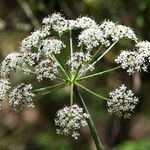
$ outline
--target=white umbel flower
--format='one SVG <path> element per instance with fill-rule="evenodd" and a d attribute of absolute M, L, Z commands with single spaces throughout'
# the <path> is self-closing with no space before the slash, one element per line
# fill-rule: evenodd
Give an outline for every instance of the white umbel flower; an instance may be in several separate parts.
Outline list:
<path fill-rule="evenodd" d="M 15 71 L 15 70 L 20 68 L 20 67 L 24 65 L 24 63 L 22 57 L 20 53 L 15 52 L 13 53 L 8 54 L 4 60 L 2 61 L 0 70 L 1 76 L 2 76 L 4 77 L 9 75 L 11 71 Z"/>
<path fill-rule="evenodd" d="M 32 47 L 36 47 L 37 48 L 41 43 L 44 38 L 50 34 L 51 33 L 44 31 L 46 30 L 37 30 L 33 32 L 32 31 L 31 35 L 30 35 L 24 39 L 22 40 L 21 45 L 21 50 L 22 52 L 27 51 L 31 51 Z"/>
<path fill-rule="evenodd" d="M 10 88 L 10 83 L 8 79 L 0 79 L 0 101 L 1 101 L 5 98 L 6 94 Z M 0 108 L 1 110 L 1 106 L 0 104 Z"/>
<path fill-rule="evenodd" d="M 51 59 L 44 59 L 46 60 L 41 60 L 43 61 L 39 62 L 39 64 L 35 66 L 35 74 L 37 75 L 37 79 L 40 81 L 44 79 L 42 78 L 47 78 L 52 80 L 56 78 L 56 74 L 58 73 L 58 66 L 59 66 L 57 62 L 56 62 Z"/>
<path fill-rule="evenodd" d="M 116 25 L 116 33 L 115 31 L 113 36 L 112 34 L 112 37 L 113 41 L 118 41 L 123 38 L 127 38 L 133 40 L 133 41 L 137 41 L 137 37 L 134 32 L 133 29 L 124 25 Z M 119 38 L 114 38 L 117 37 Z"/>
<path fill-rule="evenodd" d="M 48 17 L 43 19 L 43 23 L 44 25 L 49 27 L 50 29 L 52 26 L 52 29 L 60 34 L 61 34 L 65 31 L 68 30 L 68 25 L 67 20 L 63 17 L 62 16 L 60 13 L 56 13 L 52 14 L 52 15 Z"/>
<path fill-rule="evenodd" d="M 42 30 L 37 30 L 32 33 L 29 36 L 22 40 L 20 50 L 21 48 L 21 53 L 22 57 L 26 63 L 30 66 L 34 66 L 39 60 L 41 53 L 40 47 L 43 41 L 50 33 L 50 32 L 43 29 L 44 30 L 40 29 Z M 35 50 L 36 47 L 36 52 Z"/>
<path fill-rule="evenodd" d="M 52 53 L 56 54 L 60 54 L 60 53 L 63 47 L 64 49 L 65 46 L 61 40 L 56 39 L 52 38 L 54 39 L 47 39 L 43 41 L 42 46 L 42 51 L 47 57 L 51 57 Z"/>
<path fill-rule="evenodd" d="M 86 119 L 89 118 L 89 114 L 84 113 L 82 107 L 81 109 L 78 105 L 74 104 L 74 105 L 68 107 L 68 106 L 65 107 L 57 112 L 55 120 L 55 124 L 57 128 L 58 127 L 56 130 L 57 134 L 66 135 L 66 136 L 71 135 L 74 139 L 78 139 L 78 138 L 80 135 L 78 130 L 82 127 L 83 127 L 87 125 L 87 123 Z"/>
<path fill-rule="evenodd" d="M 120 25 L 108 20 L 109 21 L 104 21 L 99 27 L 102 31 L 103 32 L 103 36 L 107 45 L 104 43 L 104 44 L 106 47 L 110 45 L 111 45 L 112 42 L 117 42 L 121 39 L 123 38 L 127 38 L 132 40 L 137 41 L 137 38 L 132 28 L 122 25 Z"/>
<path fill-rule="evenodd" d="M 144 70 L 142 71 L 147 71 L 147 64 L 145 59 L 142 54 L 136 51 L 127 51 L 125 50 L 123 51 L 119 54 L 115 60 L 115 61 L 117 64 L 121 64 L 121 65 L 123 69 L 127 69 L 127 71 L 130 75 L 134 73 L 135 71 L 139 71 Z"/>
<path fill-rule="evenodd" d="M 33 97 L 36 95 L 32 92 L 32 85 L 30 84 L 27 85 L 22 83 L 22 84 L 19 85 L 14 88 L 10 93 L 9 97 L 9 101 L 10 105 L 14 107 L 14 109 L 16 112 L 21 111 L 26 108 L 34 107 L 33 101 Z"/>
<path fill-rule="evenodd" d="M 90 28 L 83 30 L 79 36 L 78 38 L 79 42 L 78 46 L 81 46 L 82 44 L 85 45 L 86 49 L 88 50 L 92 50 L 94 48 L 98 47 L 103 40 L 103 35 L 102 31 L 98 28 Z"/>
<path fill-rule="evenodd" d="M 93 71 L 94 69 L 94 65 L 93 67 L 90 63 L 89 65 L 89 61 L 91 60 L 91 56 L 89 52 L 86 53 L 82 52 L 75 52 L 75 54 L 74 52 L 72 56 L 67 62 L 67 64 L 70 66 L 71 70 L 72 73 L 76 73 L 76 72 L 80 67 L 80 72 L 81 74 L 85 74 L 88 70 Z"/>
<path fill-rule="evenodd" d="M 133 112 L 135 108 L 135 107 L 138 102 L 139 101 L 137 97 L 135 97 L 133 92 L 131 90 L 127 90 L 127 87 L 125 85 L 121 85 L 120 87 L 110 92 L 109 95 L 111 99 L 107 100 L 108 111 L 112 116 L 113 114 L 120 117 L 129 118 Z"/>
<path fill-rule="evenodd" d="M 77 29 L 77 21 L 75 20 L 67 20 L 67 25 L 68 23 L 67 27 L 68 25 L 68 30 L 73 30 Z"/>
<path fill-rule="evenodd" d="M 141 41 L 137 43 L 136 46 L 138 51 L 142 56 L 143 54 L 143 58 L 144 56 L 146 60 L 147 59 L 150 63 L 150 42 L 146 41 Z"/>
<path fill-rule="evenodd" d="M 35 66 L 39 61 L 41 57 L 41 52 L 36 52 L 24 51 L 22 54 L 21 52 L 22 56 L 22 57 L 25 63 L 29 66 Z"/>
<path fill-rule="evenodd" d="M 76 19 L 76 27 L 78 28 L 85 29 L 97 26 L 96 22 L 92 19 L 88 17 L 80 17 Z"/>

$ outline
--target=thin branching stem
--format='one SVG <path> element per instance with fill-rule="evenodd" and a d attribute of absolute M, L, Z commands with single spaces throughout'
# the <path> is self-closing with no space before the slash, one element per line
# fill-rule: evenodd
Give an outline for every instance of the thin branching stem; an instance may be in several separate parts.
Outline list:
<path fill-rule="evenodd" d="M 65 85 L 67 84 L 63 82 L 64 83 L 61 83 L 54 85 L 41 88 L 33 90 L 35 91 L 33 92 L 39 92 L 52 89 Z"/>
<path fill-rule="evenodd" d="M 109 52 L 116 43 L 115 41 L 102 55 L 95 61 L 92 63 L 91 62 L 91 66 L 93 66 L 102 59 L 105 55 L 106 54 Z M 85 71 L 86 72 L 88 69 L 85 70 Z M 79 77 L 80 77 L 80 76 L 79 75 Z"/>
<path fill-rule="evenodd" d="M 95 53 L 90 61 L 90 63 L 93 61 L 98 54 L 101 49 L 103 46 L 102 44 Z"/>
<path fill-rule="evenodd" d="M 72 30 L 70 28 L 69 32 L 69 36 L 70 46 L 70 57 L 72 60 L 73 54 L 73 47 L 72 34 Z M 73 70 L 73 66 L 71 61 L 71 70 Z M 71 77 L 72 79 L 72 74 Z"/>
<path fill-rule="evenodd" d="M 80 87 L 89 93 L 99 98 L 104 100 L 108 100 L 110 98 L 107 98 L 94 92 L 91 90 L 78 83 L 75 84 Z"/>
<path fill-rule="evenodd" d="M 27 73 L 35 74 L 36 73 L 30 70 L 28 70 L 26 69 L 21 67 L 21 70 Z"/>
<path fill-rule="evenodd" d="M 55 78 L 61 81 L 64 81 L 65 83 L 66 79 L 65 78 L 56 74 L 53 74 L 57 77 Z"/>
<path fill-rule="evenodd" d="M 82 108 L 83 108 L 86 113 L 89 114 L 89 118 L 87 120 L 89 128 L 90 128 L 91 134 L 95 143 L 97 150 L 104 150 L 103 146 L 100 140 L 96 129 L 93 121 L 86 105 L 80 93 L 79 92 L 79 91 L 76 85 L 74 85 L 74 93 L 77 99 L 77 100 Z"/>
<path fill-rule="evenodd" d="M 70 104 L 72 107 L 73 103 L 73 86 L 74 88 L 73 83 L 71 83 L 70 89 L 71 87 L 70 92 Z"/>
<path fill-rule="evenodd" d="M 98 76 L 100 76 L 107 73 L 117 70 L 121 68 L 121 66 L 119 66 L 106 70 L 96 73 L 86 76 L 82 77 L 78 79 L 76 80 L 79 81 L 91 78 Z"/>
<path fill-rule="evenodd" d="M 94 65 L 104 57 L 106 53 L 107 54 L 109 52 L 116 43 L 117 42 L 114 43 L 101 55 L 96 61 L 91 64 Z"/>
<path fill-rule="evenodd" d="M 40 93 L 37 93 L 37 97 L 38 96 L 46 95 L 59 90 L 65 87 L 67 84 L 60 86 L 56 88 L 53 88 L 52 90 Z"/>
<path fill-rule="evenodd" d="M 73 46 L 72 35 L 72 31 L 71 28 L 69 34 L 70 32 L 70 39 L 69 37 L 70 41 L 70 55 L 72 58 L 73 52 Z"/>
<path fill-rule="evenodd" d="M 66 69 L 62 63 L 59 58 L 58 58 L 54 55 L 53 54 L 53 59 L 58 63 L 61 70 L 64 75 L 68 78 L 70 78 L 70 77 Z"/>

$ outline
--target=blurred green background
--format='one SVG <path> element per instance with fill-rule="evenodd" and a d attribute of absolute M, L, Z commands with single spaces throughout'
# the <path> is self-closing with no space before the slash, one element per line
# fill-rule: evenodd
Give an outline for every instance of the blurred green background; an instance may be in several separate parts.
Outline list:
<path fill-rule="evenodd" d="M 19 42 L 31 32 L 35 26 L 39 26 L 39 22 L 48 15 L 54 12 L 62 12 L 67 18 L 74 19 L 79 16 L 87 15 L 92 17 L 99 23 L 105 19 L 109 19 L 116 22 L 132 27 L 139 36 L 140 39 L 149 40 L 150 42 L 150 0 L 23 0 L 0 0 L 0 63 L 8 53 L 15 51 L 19 51 Z M 8 104 L 7 100 L 3 102 L 3 109 L 0 113 L 0 150 L 95 150 L 94 144 L 91 138 L 89 129 L 84 127 L 81 131 L 81 136 L 79 140 L 75 141 L 68 137 L 56 136 L 54 124 L 54 119 L 56 111 L 68 103 L 69 95 L 69 89 L 65 87 L 65 89 L 56 93 L 52 93 L 49 95 L 37 98 L 37 101 L 35 102 L 36 108 L 31 110 L 27 110 L 19 114 L 15 114 Z M 115 72 L 83 83 L 88 87 L 103 94 L 107 94 L 109 90 L 117 86 L 122 83 L 124 83 L 135 90 L 140 100 L 140 102 L 136 109 L 135 114 L 129 119 L 121 119 L 108 115 L 104 102 L 94 97 L 89 95 L 85 92 L 82 92 L 89 109 L 96 125 L 98 132 L 106 150 L 150 150 L 150 73 L 143 73 L 139 74 L 137 73 L 133 76 L 128 76 L 126 72 L 121 70 L 120 72 Z M 98 66 L 98 70 L 101 70 L 109 68 L 113 66 L 115 56 L 121 49 L 133 47 L 131 42 L 122 40 L 114 49 L 112 53 L 111 51 Z M 46 81 L 41 83 L 34 82 L 33 78 L 29 76 L 25 77 L 24 75 L 16 73 L 12 78 L 15 78 L 13 85 L 14 85 L 25 80 L 30 83 L 31 82 L 40 87 L 52 84 Z"/>

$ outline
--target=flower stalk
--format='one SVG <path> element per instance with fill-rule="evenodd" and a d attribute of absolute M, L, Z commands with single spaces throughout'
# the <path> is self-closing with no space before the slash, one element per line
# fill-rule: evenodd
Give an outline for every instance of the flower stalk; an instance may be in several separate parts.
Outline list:
<path fill-rule="evenodd" d="M 91 78 L 102 75 L 106 73 L 108 73 L 114 71 L 115 71 L 121 68 L 121 66 L 119 66 L 106 70 L 104 70 L 104 71 L 93 74 L 87 76 L 81 77 L 78 79 L 76 80 L 79 81 Z"/>
<path fill-rule="evenodd" d="M 94 62 L 91 64 L 94 65 L 104 57 L 105 55 L 106 54 L 113 48 L 116 43 L 115 41 L 102 55 Z"/>
<path fill-rule="evenodd" d="M 74 93 L 76 97 L 76 98 L 78 101 L 81 107 L 85 109 L 84 110 L 88 115 L 89 113 L 88 123 L 89 129 L 90 127 L 91 134 L 95 143 L 97 150 L 104 150 L 104 148 L 100 140 L 96 129 L 93 121 L 91 117 L 87 107 L 80 93 L 79 92 L 79 91 L 76 85 L 74 85 Z"/>
<path fill-rule="evenodd" d="M 91 90 L 90 90 L 82 85 L 78 83 L 75 84 L 77 85 L 89 93 L 99 98 L 104 100 L 108 100 L 109 99 L 96 93 Z"/>

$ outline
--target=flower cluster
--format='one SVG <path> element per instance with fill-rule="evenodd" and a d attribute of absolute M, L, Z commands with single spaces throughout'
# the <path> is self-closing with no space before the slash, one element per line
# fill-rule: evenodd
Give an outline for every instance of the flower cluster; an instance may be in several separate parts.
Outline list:
<path fill-rule="evenodd" d="M 111 44 L 111 40 L 113 42 L 117 42 L 121 39 L 123 38 L 127 38 L 135 41 L 137 40 L 137 38 L 133 30 L 129 27 L 122 25 L 120 25 L 111 21 L 104 21 L 99 27 L 103 32 L 103 38 L 105 38 L 107 45 L 105 46 L 109 46 Z"/>
<path fill-rule="evenodd" d="M 37 30 L 33 32 L 29 35 L 29 36 L 22 40 L 21 45 L 21 50 L 24 51 L 31 51 L 32 47 L 38 47 L 39 45 L 45 37 L 49 35 L 51 33 L 44 31 L 46 30 L 43 30 L 39 31 L 41 30 Z"/>
<path fill-rule="evenodd" d="M 97 26 L 96 22 L 92 19 L 88 17 L 80 17 L 76 19 L 76 26 L 75 27 L 83 29 L 85 29 Z"/>
<path fill-rule="evenodd" d="M 20 67 L 24 65 L 24 63 L 22 59 L 22 57 L 20 53 L 14 52 L 16 53 L 10 53 L 10 54 L 6 56 L 6 58 L 2 61 L 0 69 L 0 75 L 4 77 L 8 76 L 9 75 L 11 71 L 15 71 L 15 70 L 20 68 Z"/>
<path fill-rule="evenodd" d="M 73 74 L 76 73 L 77 70 L 80 70 L 80 73 L 83 75 L 84 74 L 89 70 L 93 71 L 94 69 L 94 67 L 93 66 L 89 64 L 90 59 L 91 61 L 91 56 L 89 52 L 86 53 L 82 52 L 77 52 L 73 53 L 73 56 L 68 60 L 67 64 L 71 66 L 71 71 Z"/>
<path fill-rule="evenodd" d="M 35 74 L 37 75 L 37 79 L 40 81 L 44 79 L 42 78 L 48 78 L 52 80 L 57 76 L 55 76 L 58 72 L 58 66 L 59 66 L 57 62 L 55 62 L 51 59 L 44 59 L 46 60 L 41 60 L 43 61 L 39 62 L 39 64 L 35 66 Z"/>
<path fill-rule="evenodd" d="M 10 83 L 8 79 L 0 79 L 0 100 L 1 102 L 4 98 L 6 94 L 10 88 Z M 0 108 L 1 110 L 1 106 L 0 104 Z"/>
<path fill-rule="evenodd" d="M 45 31 L 45 28 L 42 29 L 44 30 L 40 29 L 42 30 L 37 30 L 30 34 L 29 36 L 22 40 L 21 45 L 21 53 L 22 57 L 26 63 L 30 66 L 33 66 L 39 61 L 41 54 L 40 46 L 45 38 L 51 33 L 47 31 Z M 35 51 L 35 48 L 37 48 L 37 51 Z"/>
<path fill-rule="evenodd" d="M 52 29 L 60 34 L 61 34 L 68 29 L 68 25 L 67 20 L 63 17 L 62 16 L 62 15 L 58 13 L 55 13 L 53 14 L 49 17 L 43 19 L 43 24 L 48 27 L 51 28 L 52 26 Z"/>
<path fill-rule="evenodd" d="M 13 106 L 15 111 L 17 111 L 17 112 L 22 110 L 26 108 L 33 107 L 34 107 L 33 101 L 32 98 L 36 95 L 32 93 L 32 86 L 31 84 L 27 85 L 26 85 L 22 83 L 23 84 L 21 84 L 17 86 L 10 92 L 9 97 L 9 102 L 11 106 Z"/>
<path fill-rule="evenodd" d="M 57 131 L 57 134 L 66 135 L 71 135 L 74 139 L 78 139 L 79 135 L 80 135 L 78 131 L 81 127 L 83 127 L 87 125 L 87 123 L 86 119 L 89 118 L 89 115 L 83 112 L 83 109 L 78 106 L 79 105 L 74 104 L 74 105 L 68 107 L 68 106 L 65 107 L 57 112 L 55 121 L 55 125 L 59 128 L 55 131 Z"/>
<path fill-rule="evenodd" d="M 52 14 L 52 15 L 48 17 L 43 19 L 43 23 L 45 27 L 49 29 L 51 28 L 55 31 L 59 33 L 60 35 L 69 30 L 74 29 L 74 30 L 77 29 L 84 29 L 96 26 L 96 22 L 92 19 L 88 17 L 80 17 L 75 20 L 67 20 L 59 13 L 56 13 Z"/>
<path fill-rule="evenodd" d="M 96 27 L 97 28 L 92 27 L 94 28 L 89 28 L 82 31 L 78 38 L 79 40 L 79 45 L 77 46 L 82 46 L 80 45 L 84 44 L 87 50 L 92 50 L 92 49 L 97 47 L 99 46 L 102 41 L 103 43 L 103 33 L 100 29 Z"/>
<path fill-rule="evenodd" d="M 136 98 L 131 90 L 127 90 L 127 86 L 123 85 L 109 93 L 110 99 L 109 99 L 94 92 L 79 84 L 80 81 L 86 79 L 100 75 L 120 68 L 120 65 L 112 69 L 88 75 L 85 74 L 89 71 L 93 71 L 96 63 L 100 61 L 104 57 L 106 53 L 110 51 L 113 46 L 122 39 L 125 38 L 132 40 L 135 45 L 135 50 L 122 50 L 115 60 L 116 63 L 121 65 L 123 69 L 126 69 L 129 74 L 133 74 L 136 71 L 147 71 L 150 60 L 150 42 L 146 41 L 139 41 L 132 28 L 107 20 L 98 25 L 92 18 L 86 17 L 79 17 L 74 20 L 68 20 L 59 13 L 55 13 L 43 19 L 41 29 L 36 30 L 24 39 L 22 41 L 20 45 L 20 52 L 15 52 L 8 55 L 0 65 L 0 75 L 3 79 L 0 79 L 0 100 L 4 99 L 5 96 L 10 90 L 9 74 L 13 71 L 22 71 L 29 74 L 32 73 L 38 81 L 42 81 L 44 79 L 63 81 L 57 85 L 42 88 L 34 90 L 33 89 L 31 84 L 20 84 L 12 90 L 9 95 L 9 102 L 11 106 L 13 106 L 16 111 L 19 111 L 29 107 L 34 107 L 33 98 L 35 96 L 34 92 L 42 92 L 39 94 L 45 94 L 52 90 L 59 89 L 66 85 L 70 85 L 70 106 L 67 106 L 57 112 L 55 123 L 57 127 L 57 133 L 63 135 L 71 135 L 74 139 L 78 139 L 79 135 L 80 135 L 78 130 L 82 127 L 87 125 L 86 119 L 89 119 L 89 114 L 83 112 L 82 108 L 75 104 L 73 105 L 74 98 L 73 93 L 75 89 L 74 87 L 78 86 L 90 93 L 103 99 L 107 100 L 108 111 L 110 114 L 114 114 L 120 117 L 122 116 L 126 118 L 130 117 L 135 107 L 138 102 L 138 98 Z M 77 40 L 72 38 L 74 38 L 72 30 L 78 30 Z M 62 37 L 64 33 L 69 36 L 64 38 Z M 102 46 L 105 53 L 100 52 Z M 45 90 L 49 90 L 46 93 Z"/>
<path fill-rule="evenodd" d="M 123 69 L 127 69 L 127 71 L 129 74 L 133 74 L 136 71 L 142 71 L 140 70 L 146 71 L 147 69 L 147 65 L 145 63 L 145 58 L 140 54 L 136 51 L 122 51 L 119 56 L 115 59 L 116 63 L 121 64 L 121 65 Z"/>
<path fill-rule="evenodd" d="M 131 39 L 135 41 L 137 41 L 137 38 L 133 30 L 129 27 L 117 24 L 111 21 L 104 21 L 101 25 L 97 26 L 99 25 L 93 23 L 93 25 L 86 29 L 82 31 L 78 38 L 79 40 L 79 46 L 81 46 L 81 44 L 84 44 L 87 50 L 90 50 L 100 45 L 101 44 L 106 46 L 107 47 L 114 43 L 118 42 L 120 39 L 125 38 Z"/>
<path fill-rule="evenodd" d="M 131 51 L 125 50 L 120 53 L 115 60 L 117 62 L 115 63 L 121 64 L 121 65 L 123 69 L 127 69 L 127 71 L 129 74 L 133 74 L 136 71 L 140 71 L 142 70 L 146 72 L 147 71 L 150 60 L 150 42 L 146 41 L 146 42 L 144 41 L 140 41 L 142 42 L 139 42 L 135 45 L 137 49 L 136 51 Z"/>
<path fill-rule="evenodd" d="M 56 39 L 52 38 L 54 39 L 47 39 L 43 41 L 42 46 L 42 50 L 44 54 L 48 57 L 51 57 L 53 52 L 55 54 L 60 54 L 61 53 L 61 49 L 64 48 L 65 48 L 65 46 L 61 40 Z"/>
<path fill-rule="evenodd" d="M 131 90 L 127 90 L 127 87 L 125 85 L 121 85 L 121 86 L 113 91 L 110 92 L 109 95 L 111 99 L 110 99 L 107 101 L 108 111 L 112 116 L 114 114 L 120 117 L 129 118 L 134 110 L 136 105 L 138 102 L 138 98 L 134 96 L 134 94 Z"/>
<path fill-rule="evenodd" d="M 140 55 L 141 54 L 146 60 L 146 61 L 150 62 L 150 42 L 146 41 L 141 41 L 139 42 L 135 45 Z"/>

